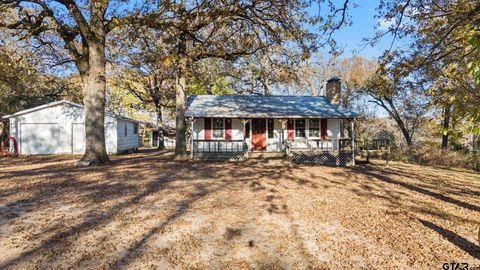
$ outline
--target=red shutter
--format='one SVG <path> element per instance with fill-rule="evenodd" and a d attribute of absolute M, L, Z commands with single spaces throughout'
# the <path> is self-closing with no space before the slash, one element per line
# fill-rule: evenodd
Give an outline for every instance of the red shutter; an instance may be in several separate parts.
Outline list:
<path fill-rule="evenodd" d="M 321 119 L 321 139 L 324 140 L 328 139 L 327 128 L 327 123 L 328 123 L 327 119 Z"/>
<path fill-rule="evenodd" d="M 226 141 L 230 141 L 232 138 L 232 119 L 228 118 L 226 118 L 225 121 L 225 137 Z"/>
<path fill-rule="evenodd" d="M 294 120 L 288 120 L 287 125 L 287 139 L 290 140 L 294 140 Z"/>
<path fill-rule="evenodd" d="M 211 118 L 205 118 L 204 121 L 204 139 L 207 140 L 211 140 L 212 133 L 211 130 Z"/>

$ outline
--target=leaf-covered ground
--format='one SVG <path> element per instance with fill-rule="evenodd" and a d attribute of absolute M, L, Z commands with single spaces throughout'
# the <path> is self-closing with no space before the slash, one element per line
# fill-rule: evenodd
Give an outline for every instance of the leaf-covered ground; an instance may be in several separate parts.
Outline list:
<path fill-rule="evenodd" d="M 480 174 L 397 163 L 358 166 L 354 168 L 305 166 L 276 161 L 264 162 L 207 162 L 173 161 L 170 152 L 144 152 L 135 154 L 113 157 L 113 165 L 94 168 L 74 168 L 72 157 L 55 156 L 0 159 L 0 269 L 44 268 L 189 269 L 277 269 L 400 268 L 440 269 L 445 262 L 466 262 L 472 265 L 480 265 L 479 229 L 480 215 Z"/>

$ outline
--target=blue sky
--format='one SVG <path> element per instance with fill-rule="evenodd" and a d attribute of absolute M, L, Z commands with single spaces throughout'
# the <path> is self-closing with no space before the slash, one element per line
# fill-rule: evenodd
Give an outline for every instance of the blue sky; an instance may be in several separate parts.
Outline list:
<path fill-rule="evenodd" d="M 373 47 L 369 46 L 369 45 L 362 50 L 363 45 L 362 38 L 372 38 L 379 29 L 374 29 L 380 20 L 373 17 L 379 13 L 375 10 L 378 5 L 378 1 L 374 0 L 355 0 L 353 3 L 359 6 L 353 9 L 351 4 L 350 7 L 349 14 L 350 14 L 353 25 L 344 27 L 335 33 L 334 37 L 338 44 L 344 48 L 344 56 L 346 57 L 351 56 L 353 51 L 356 50 L 364 57 L 371 58 L 380 56 L 384 50 L 388 49 L 392 40 L 390 36 L 385 37 L 381 42 Z M 386 30 L 386 24 L 382 23 L 383 29 L 381 30 Z M 335 1 L 337 5 L 344 1 Z"/>
<path fill-rule="evenodd" d="M 373 47 L 369 45 L 365 46 L 363 39 L 374 37 L 375 33 L 381 30 L 387 30 L 388 26 L 388 22 L 382 21 L 375 17 L 378 13 L 376 9 L 379 3 L 375 0 L 356 0 L 352 2 L 358 6 L 354 9 L 351 4 L 348 12 L 353 23 L 351 26 L 346 26 L 337 31 L 333 36 L 339 46 L 345 50 L 341 57 L 349 57 L 356 53 L 368 58 L 376 58 L 382 55 L 385 50 L 388 50 L 391 44 L 393 37 L 389 35 L 386 36 Z M 385 117 L 388 115 L 385 111 L 373 103 L 367 102 L 370 98 L 362 99 L 362 104 L 369 107 L 370 112 L 375 114 L 376 116 Z M 338 0 L 334 3 L 338 5 L 343 3 L 343 0 Z M 400 41 L 396 40 L 394 45 L 401 45 Z"/>

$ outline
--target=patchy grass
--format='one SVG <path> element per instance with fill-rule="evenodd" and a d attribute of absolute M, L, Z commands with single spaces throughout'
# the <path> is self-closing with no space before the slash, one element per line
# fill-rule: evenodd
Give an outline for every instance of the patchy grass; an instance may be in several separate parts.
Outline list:
<path fill-rule="evenodd" d="M 440 269 L 444 262 L 467 262 L 471 265 L 480 265 L 480 248 L 478 242 L 480 215 L 480 176 L 476 173 L 396 163 L 388 165 L 363 165 L 352 168 L 303 166 L 279 162 L 207 162 L 173 161 L 170 152 L 144 152 L 130 155 L 113 157 L 112 166 L 89 168 L 74 168 L 72 157 L 59 156 L 0 159 L 0 269 L 39 268 L 185 268 L 191 269 L 220 268 L 296 269 L 313 268 L 426 268 Z"/>

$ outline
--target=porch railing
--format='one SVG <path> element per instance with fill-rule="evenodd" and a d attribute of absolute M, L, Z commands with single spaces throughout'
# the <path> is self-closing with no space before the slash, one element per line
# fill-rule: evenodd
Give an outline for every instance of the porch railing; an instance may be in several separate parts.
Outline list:
<path fill-rule="evenodd" d="M 351 147 L 352 143 L 350 138 L 343 139 L 310 139 L 287 141 L 286 146 L 289 150 L 298 151 L 314 151 L 329 152 L 333 151 L 346 152 L 351 152 Z"/>
<path fill-rule="evenodd" d="M 246 147 L 244 140 L 228 140 L 230 141 L 222 140 L 193 140 L 193 151 L 197 153 L 207 153 L 230 152 L 246 152 Z"/>
<path fill-rule="evenodd" d="M 386 151 L 388 150 L 390 145 L 390 141 L 387 139 L 372 139 L 368 140 L 363 140 L 359 142 L 359 147 L 362 149 L 360 150 L 375 151 Z"/>

